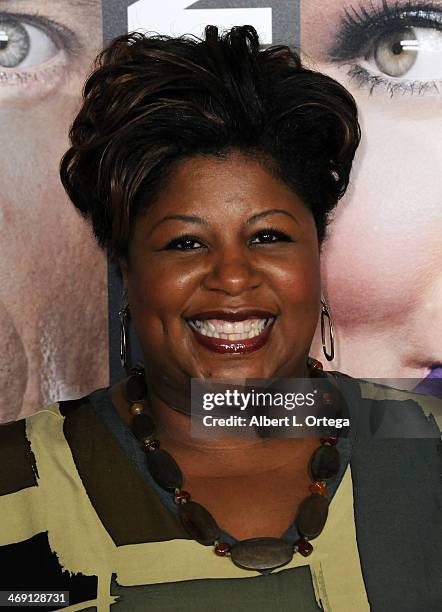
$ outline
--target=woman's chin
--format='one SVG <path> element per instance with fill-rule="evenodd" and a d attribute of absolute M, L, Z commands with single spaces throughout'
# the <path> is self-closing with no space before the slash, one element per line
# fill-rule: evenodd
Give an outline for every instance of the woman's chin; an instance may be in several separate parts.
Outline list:
<path fill-rule="evenodd" d="M 237 363 L 223 364 L 219 363 L 215 364 L 210 364 L 206 362 L 200 366 L 202 367 L 197 369 L 199 373 L 192 378 L 228 380 L 259 379 L 267 379 L 272 377 L 275 373 L 274 368 L 270 368 L 265 364 L 256 364 L 247 363 L 245 359 L 243 363 L 235 362 Z"/>

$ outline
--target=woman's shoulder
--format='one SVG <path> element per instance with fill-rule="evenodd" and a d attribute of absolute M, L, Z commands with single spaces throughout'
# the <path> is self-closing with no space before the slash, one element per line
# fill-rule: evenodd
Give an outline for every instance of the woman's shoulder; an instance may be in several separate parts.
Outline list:
<path fill-rule="evenodd" d="M 434 604 L 440 601 L 441 591 L 440 557 L 441 553 L 440 505 L 442 501 L 440 478 L 442 463 L 440 436 L 440 398 L 400 388 L 377 381 L 354 378 L 343 373 L 333 372 L 336 382 L 351 406 L 355 421 L 351 422 L 351 471 L 353 490 L 354 512 L 358 546 L 365 583 L 372 608 L 386 610 L 422 610 L 422 601 L 426 610 L 435 609 Z M 402 560 L 400 564 L 393 562 L 398 559 Z M 406 599 L 407 607 L 402 604 Z"/>
<path fill-rule="evenodd" d="M 33 445 L 48 448 L 55 452 L 57 447 L 66 445 L 65 428 L 65 420 L 70 421 L 73 413 L 78 410 L 85 419 L 91 412 L 90 396 L 99 395 L 104 390 L 100 389 L 78 399 L 53 402 L 45 405 L 35 412 L 21 419 L 0 424 L 0 496 L 11 494 L 38 484 L 38 467 L 34 451 Z"/>

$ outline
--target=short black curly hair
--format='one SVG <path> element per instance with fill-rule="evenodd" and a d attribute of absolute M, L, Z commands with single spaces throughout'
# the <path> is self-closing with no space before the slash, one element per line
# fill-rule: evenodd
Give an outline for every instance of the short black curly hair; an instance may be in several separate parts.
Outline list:
<path fill-rule="evenodd" d="M 98 241 L 114 261 L 127 257 L 132 228 L 139 212 L 151 204 L 178 161 L 197 155 L 222 155 L 235 150 L 259 159 L 303 200 L 314 216 L 319 244 L 324 240 L 328 214 L 346 190 L 353 158 L 360 139 L 356 102 L 346 89 L 332 78 L 303 66 L 298 54 L 287 46 L 272 46 L 261 50 L 257 33 L 252 26 L 237 26 L 220 35 L 216 26 L 206 26 L 204 40 L 190 35 L 175 38 L 134 32 L 116 38 L 97 57 L 94 70 L 84 85 L 82 106 L 69 132 L 71 146 L 61 160 L 60 171 L 62 183 L 74 205 L 91 221 Z"/>

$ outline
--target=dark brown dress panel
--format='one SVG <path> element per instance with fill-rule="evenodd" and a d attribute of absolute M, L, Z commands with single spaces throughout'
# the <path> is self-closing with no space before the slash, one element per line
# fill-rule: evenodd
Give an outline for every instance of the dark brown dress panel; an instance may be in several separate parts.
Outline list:
<path fill-rule="evenodd" d="M 190 539 L 177 518 L 165 507 L 155 491 L 149 487 L 131 460 L 125 454 L 99 417 L 94 412 L 91 404 L 87 401 L 67 414 L 64 425 L 64 433 L 71 449 L 74 461 L 89 498 L 96 512 L 115 544 L 119 546 L 147 542 L 159 542 L 178 538 Z"/>
<path fill-rule="evenodd" d="M 25 420 L 23 419 L 18 421 L 4 424 L 0 424 L 0 495 L 4 495 L 16 492 L 29 487 L 38 485 L 37 479 L 38 474 L 34 456 L 31 450 L 29 442 L 26 436 Z"/>

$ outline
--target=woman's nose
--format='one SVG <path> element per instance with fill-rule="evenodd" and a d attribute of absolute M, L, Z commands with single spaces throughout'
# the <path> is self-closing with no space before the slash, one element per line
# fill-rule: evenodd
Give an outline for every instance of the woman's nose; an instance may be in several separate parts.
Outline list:
<path fill-rule="evenodd" d="M 239 295 L 246 291 L 259 287 L 262 281 L 262 274 L 256 267 L 251 260 L 250 254 L 240 250 L 228 253 L 224 252 L 214 256 L 210 264 L 210 270 L 206 273 L 203 284 L 206 289 L 213 291 L 220 291 L 229 295 Z"/>

